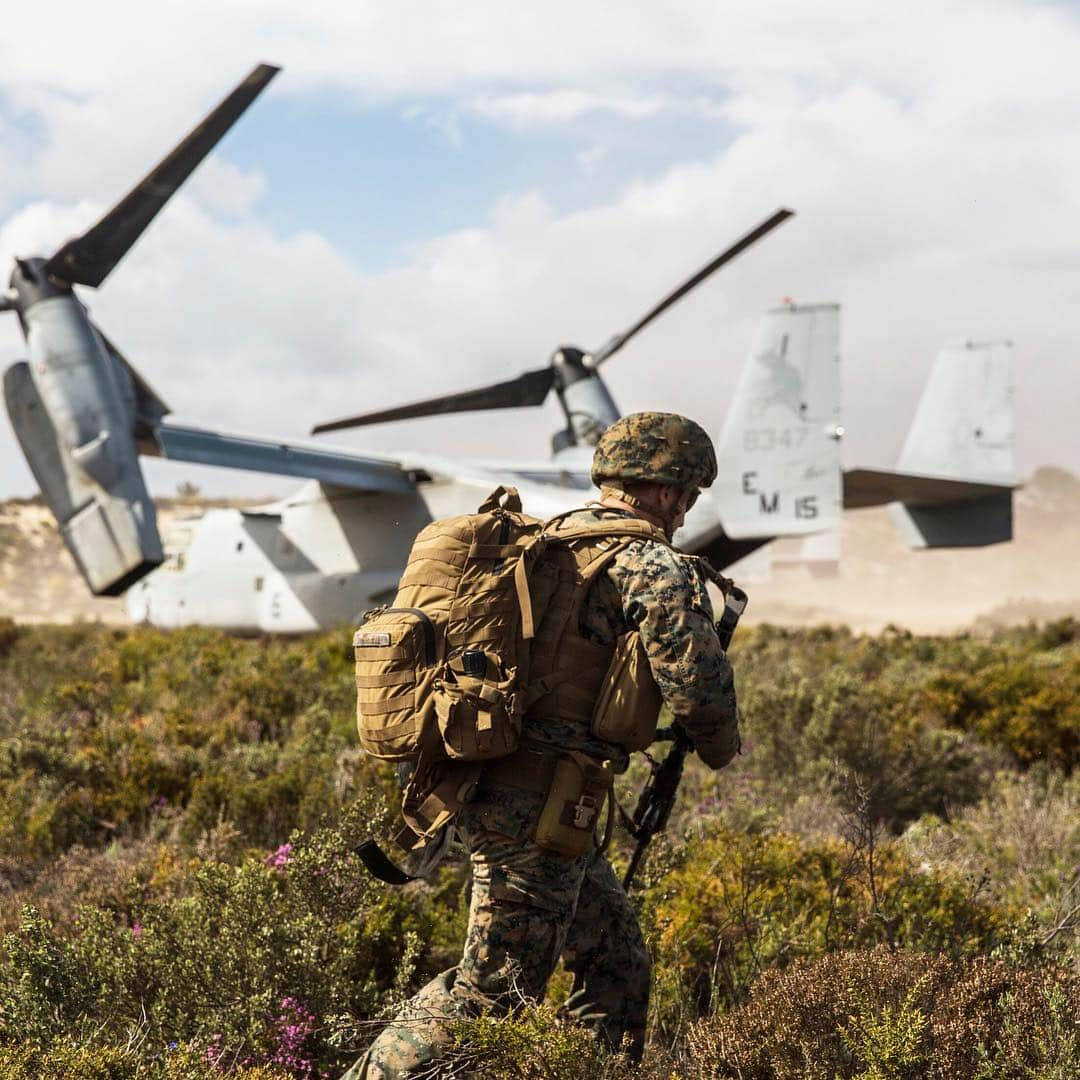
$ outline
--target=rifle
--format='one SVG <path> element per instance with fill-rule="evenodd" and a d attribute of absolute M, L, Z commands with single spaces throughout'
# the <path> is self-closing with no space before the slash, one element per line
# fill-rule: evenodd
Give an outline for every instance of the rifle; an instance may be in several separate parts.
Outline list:
<path fill-rule="evenodd" d="M 650 762 L 652 773 L 640 795 L 632 817 L 627 815 L 620 809 L 624 825 L 637 842 L 623 881 L 623 888 L 628 891 L 647 847 L 654 836 L 665 829 L 672 810 L 684 767 L 687 752 L 693 748 L 693 743 L 681 725 L 675 722 L 670 727 L 659 729 L 656 737 L 658 741 L 670 741 L 674 745 L 660 764 Z M 726 585 L 724 610 L 715 627 L 725 652 L 729 646 L 736 627 L 748 601 L 747 594 L 728 580 L 722 579 Z"/>

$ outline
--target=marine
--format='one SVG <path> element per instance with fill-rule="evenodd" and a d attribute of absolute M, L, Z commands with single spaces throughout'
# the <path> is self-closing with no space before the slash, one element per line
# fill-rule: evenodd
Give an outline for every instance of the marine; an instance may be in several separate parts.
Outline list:
<path fill-rule="evenodd" d="M 712 442 L 699 424 L 675 414 L 644 412 L 622 417 L 601 436 L 593 458 L 592 480 L 600 489 L 600 501 L 557 519 L 554 530 L 581 537 L 568 543 L 579 568 L 596 558 L 602 570 L 591 577 L 583 595 L 567 595 L 566 552 L 545 567 L 557 598 L 542 617 L 534 647 L 537 669 L 552 678 L 553 689 L 526 712 L 521 750 L 486 766 L 474 796 L 458 815 L 457 830 L 471 859 L 472 887 L 468 931 L 461 962 L 424 986 L 346 1074 L 345 1080 L 434 1076 L 452 1041 L 449 1025 L 452 1018 L 505 1013 L 524 1002 L 539 1000 L 560 957 L 574 979 L 564 1015 L 590 1027 L 603 1042 L 638 1059 L 643 1051 L 651 975 L 650 960 L 635 914 L 593 828 L 596 800 L 582 796 L 572 809 L 587 814 L 588 845 L 578 853 L 550 840 L 550 806 L 560 762 L 571 761 L 583 775 L 602 777 L 627 768 L 628 747 L 595 734 L 594 711 L 608 666 L 622 643 L 633 640 L 647 659 L 646 678 L 686 731 L 702 761 L 716 770 L 727 764 L 739 749 L 738 714 L 732 669 L 717 636 L 704 576 L 697 560 L 676 551 L 670 540 L 702 489 L 711 485 L 718 471 Z M 554 675 L 575 663 L 579 678 L 556 687 Z M 553 631 L 553 619 L 578 620 L 561 634 Z M 614 542 L 604 530 L 634 532 Z M 544 657 L 545 640 L 555 651 Z"/>

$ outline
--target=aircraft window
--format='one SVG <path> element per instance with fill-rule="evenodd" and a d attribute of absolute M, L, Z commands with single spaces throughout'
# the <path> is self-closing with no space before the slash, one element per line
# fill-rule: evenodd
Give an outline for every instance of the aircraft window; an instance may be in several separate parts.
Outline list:
<path fill-rule="evenodd" d="M 182 552 L 177 554 L 175 561 L 175 567 L 177 571 L 182 571 L 185 566 L 185 554 Z"/>
<path fill-rule="evenodd" d="M 261 592 L 263 588 L 264 584 L 264 579 L 261 575 L 255 578 L 254 584 L 254 588 L 256 592 Z"/>
<path fill-rule="evenodd" d="M 236 550 L 238 553 L 243 551 L 244 543 L 243 541 L 237 541 L 236 546 Z"/>

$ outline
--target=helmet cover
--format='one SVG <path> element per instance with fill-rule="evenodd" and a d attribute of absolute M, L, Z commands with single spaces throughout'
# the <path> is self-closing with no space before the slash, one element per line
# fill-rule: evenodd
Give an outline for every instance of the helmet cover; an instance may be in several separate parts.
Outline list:
<path fill-rule="evenodd" d="M 607 482 L 650 481 L 688 488 L 707 488 L 717 476 L 717 465 L 713 443 L 703 428 L 692 420 L 677 414 L 657 412 L 639 412 L 622 417 L 604 432 L 598 441 L 592 462 L 591 477 L 594 484 L 601 486 Z"/>

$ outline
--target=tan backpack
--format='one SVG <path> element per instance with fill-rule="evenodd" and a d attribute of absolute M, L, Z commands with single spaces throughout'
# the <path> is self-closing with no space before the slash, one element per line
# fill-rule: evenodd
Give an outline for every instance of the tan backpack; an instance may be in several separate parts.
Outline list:
<path fill-rule="evenodd" d="M 566 597 L 554 578 L 530 582 L 531 569 L 548 543 L 609 538 L 610 542 L 570 573 L 580 593 L 627 539 L 653 533 L 643 522 L 546 533 L 544 521 L 523 514 L 517 490 L 499 486 L 473 514 L 432 522 L 417 535 L 392 606 L 369 610 L 354 635 L 358 728 L 361 747 L 372 757 L 409 764 L 409 778 L 403 792 L 402 816 L 409 827 L 396 838 L 399 846 L 415 852 L 436 839 L 471 795 L 484 763 L 511 755 L 517 748 L 526 711 L 546 699 L 577 672 L 571 667 L 557 675 L 546 670 L 534 686 L 530 681 L 531 640 L 552 601 L 561 610 Z M 359 851 L 371 870 L 387 881 L 407 880 L 370 840 Z M 541 657 L 547 652 L 546 635 L 540 635 Z"/>
<path fill-rule="evenodd" d="M 544 522 L 523 514 L 517 490 L 499 487 L 473 514 L 432 522 L 416 538 L 392 606 L 370 610 L 354 636 L 358 727 L 361 746 L 371 756 L 390 761 L 415 761 L 422 752 L 456 761 L 475 762 L 505 756 L 517 748 L 524 703 L 520 690 L 527 682 L 527 650 L 521 647 L 522 608 L 532 609 L 524 572 L 518 572 L 522 559 L 539 537 Z"/>

